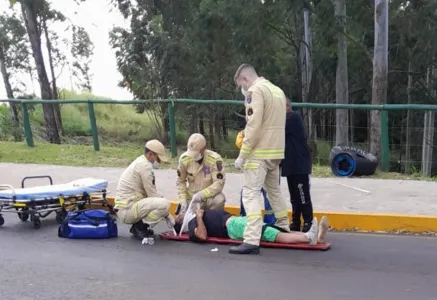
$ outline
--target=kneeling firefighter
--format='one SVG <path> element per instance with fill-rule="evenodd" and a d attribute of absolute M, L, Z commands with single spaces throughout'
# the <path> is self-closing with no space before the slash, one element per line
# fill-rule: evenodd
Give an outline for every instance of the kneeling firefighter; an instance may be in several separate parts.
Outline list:
<path fill-rule="evenodd" d="M 171 228 L 174 224 L 174 219 L 169 213 L 170 205 L 170 201 L 158 195 L 155 180 L 154 170 L 160 162 L 168 162 L 169 160 L 165 154 L 165 147 L 159 140 L 150 140 L 145 145 L 144 154 L 135 159 L 125 170 L 122 174 L 117 186 L 115 204 L 114 208 L 117 213 L 118 218 L 125 224 L 132 224 L 130 231 L 134 236 L 141 239 L 150 236 L 154 234 L 152 228 L 164 218 Z"/>
<path fill-rule="evenodd" d="M 181 155 L 179 159 L 179 163 L 177 171 L 177 183 L 179 206 L 178 210 L 182 213 L 186 211 L 191 201 L 202 209 L 224 209 L 226 199 L 223 190 L 225 183 L 225 172 L 222 157 L 217 153 L 206 148 L 206 140 L 204 136 L 198 133 L 194 133 L 189 137 L 187 148 L 188 150 Z"/>

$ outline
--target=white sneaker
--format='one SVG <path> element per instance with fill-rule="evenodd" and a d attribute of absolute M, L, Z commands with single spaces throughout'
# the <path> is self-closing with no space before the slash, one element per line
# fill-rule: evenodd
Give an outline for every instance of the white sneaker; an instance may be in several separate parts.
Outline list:
<path fill-rule="evenodd" d="M 319 226 L 318 241 L 318 243 L 324 243 L 325 241 L 325 237 L 329 229 L 329 225 L 328 218 L 325 216 L 324 215 L 321 219 Z"/>
<path fill-rule="evenodd" d="M 310 240 L 309 245 L 316 245 L 318 236 L 319 228 L 318 224 L 317 219 L 318 218 L 314 217 L 312 223 L 312 225 L 309 231 L 305 233 L 306 237 Z"/>

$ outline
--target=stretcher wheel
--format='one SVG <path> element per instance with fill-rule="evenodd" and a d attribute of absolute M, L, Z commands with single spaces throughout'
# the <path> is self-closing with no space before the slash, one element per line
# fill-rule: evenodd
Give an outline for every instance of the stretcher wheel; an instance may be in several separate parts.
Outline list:
<path fill-rule="evenodd" d="M 0 226 L 4 225 L 5 222 L 4 217 L 0 215 Z"/>
<path fill-rule="evenodd" d="M 29 214 L 24 212 L 18 212 L 18 218 L 22 221 L 24 222 L 28 220 L 29 218 Z"/>
<path fill-rule="evenodd" d="M 33 222 L 34 227 L 35 229 L 39 229 L 41 226 L 41 221 L 38 217 L 34 217 Z"/>
<path fill-rule="evenodd" d="M 59 211 L 61 212 L 56 212 L 56 221 L 58 224 L 62 224 L 66 217 L 67 213 L 64 211 Z"/>

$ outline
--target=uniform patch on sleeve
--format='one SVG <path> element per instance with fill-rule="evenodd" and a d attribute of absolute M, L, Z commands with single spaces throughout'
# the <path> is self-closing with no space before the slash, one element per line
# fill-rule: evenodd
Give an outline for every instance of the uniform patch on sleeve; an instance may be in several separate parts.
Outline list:
<path fill-rule="evenodd" d="M 223 179 L 223 174 L 222 173 L 218 173 L 217 175 L 217 179 L 221 179 L 219 180 Z"/>
<path fill-rule="evenodd" d="M 218 171 L 222 171 L 223 169 L 222 161 L 217 161 L 216 164 Z"/>
<path fill-rule="evenodd" d="M 252 100 L 251 96 L 248 96 L 246 99 L 246 101 L 249 105 L 252 101 Z"/>
<path fill-rule="evenodd" d="M 204 167 L 204 171 L 205 175 L 206 175 L 210 173 L 210 168 L 208 167 Z"/>
<path fill-rule="evenodd" d="M 251 108 L 249 108 L 247 113 L 249 117 L 250 116 L 253 114 L 253 109 Z"/>

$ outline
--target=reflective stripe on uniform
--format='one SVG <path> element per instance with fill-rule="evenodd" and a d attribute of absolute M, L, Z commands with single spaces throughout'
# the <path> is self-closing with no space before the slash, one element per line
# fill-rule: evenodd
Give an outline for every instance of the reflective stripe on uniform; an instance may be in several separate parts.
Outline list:
<path fill-rule="evenodd" d="M 206 188 L 202 190 L 201 193 L 202 194 L 204 199 L 210 198 L 211 194 L 210 190 L 207 188 Z"/>
<path fill-rule="evenodd" d="M 251 170 L 258 169 L 260 165 L 260 163 L 259 162 L 247 161 L 244 165 L 244 170 Z"/>
<path fill-rule="evenodd" d="M 135 204 L 134 202 L 133 209 L 133 215 L 135 219 L 138 218 L 138 202 L 136 202 Z"/>
<path fill-rule="evenodd" d="M 192 161 L 192 158 L 188 156 L 183 156 L 185 157 L 181 157 L 181 161 L 183 165 L 186 165 Z"/>
<path fill-rule="evenodd" d="M 121 208 L 121 209 L 129 207 L 127 205 L 127 202 L 123 200 L 115 200 L 114 207 L 117 208 Z"/>
<path fill-rule="evenodd" d="M 251 212 L 246 214 L 247 220 L 260 219 L 262 217 L 262 213 L 260 212 Z"/>
<path fill-rule="evenodd" d="M 281 211 L 274 213 L 275 217 L 278 219 L 287 217 L 288 219 L 288 211 L 286 210 L 282 210 L 284 211 Z"/>
<path fill-rule="evenodd" d="M 255 158 L 262 158 L 267 159 L 272 158 L 283 157 L 285 152 L 285 150 L 283 149 L 255 149 L 257 150 L 253 151 L 252 156 Z"/>
<path fill-rule="evenodd" d="M 147 216 L 147 220 L 148 219 L 153 222 L 156 221 L 160 221 L 161 219 L 161 217 L 157 216 L 154 212 L 150 212 Z"/>
<path fill-rule="evenodd" d="M 274 214 L 273 210 L 265 210 L 264 214 L 267 215 L 273 215 Z"/>
<path fill-rule="evenodd" d="M 243 144 L 241 148 L 241 153 L 244 154 L 250 154 L 251 150 L 252 150 L 252 148 Z"/>
<path fill-rule="evenodd" d="M 216 160 L 213 156 L 209 155 L 208 155 L 205 160 L 206 163 L 212 165 L 214 165 L 216 162 Z"/>

